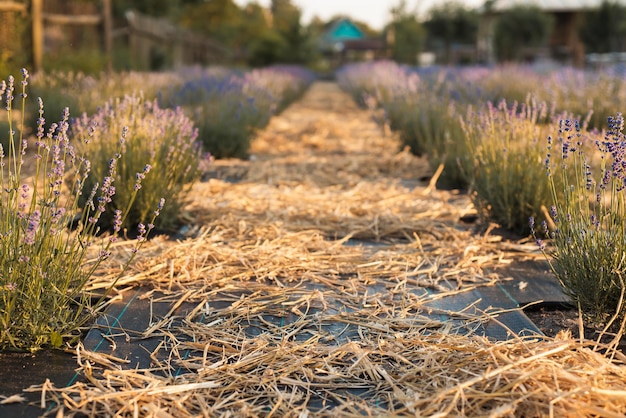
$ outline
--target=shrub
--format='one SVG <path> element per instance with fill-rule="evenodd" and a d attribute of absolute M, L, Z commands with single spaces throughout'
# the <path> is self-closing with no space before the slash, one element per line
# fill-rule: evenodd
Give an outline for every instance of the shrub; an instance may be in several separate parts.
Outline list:
<path fill-rule="evenodd" d="M 156 100 L 146 100 L 140 95 L 128 95 L 123 98 L 111 99 L 95 114 L 91 116 L 84 114 L 72 124 L 71 134 L 76 141 L 77 149 L 90 159 L 92 171 L 98 179 L 108 170 L 109 161 L 108 157 L 120 147 L 122 151 L 119 159 L 115 180 L 118 185 L 111 206 L 116 209 L 124 208 L 136 197 L 134 204 L 122 227 L 134 228 L 151 213 L 162 197 L 169 203 L 156 222 L 159 228 L 169 228 L 178 225 L 181 206 L 193 183 L 200 178 L 201 146 L 196 142 L 197 132 L 192 121 L 184 115 L 182 109 L 161 109 Z M 114 218 L 103 217 L 101 225 L 107 228 L 113 227 Z M 159 174 L 145 179 L 144 174 L 152 169 Z M 87 179 L 86 187 L 95 187 L 95 180 Z M 142 188 L 142 194 L 136 195 L 137 187 Z"/>
<path fill-rule="evenodd" d="M 280 113 L 291 103 L 300 98 L 315 79 L 314 73 L 302 67 L 285 65 L 277 65 L 261 69 L 254 70 L 244 75 L 245 83 L 249 86 L 254 86 L 255 88 L 267 91 L 271 93 L 271 97 L 276 103 L 275 113 Z"/>
<path fill-rule="evenodd" d="M 251 138 L 255 131 L 267 123 L 273 110 L 270 106 L 271 100 L 268 92 L 261 92 L 252 87 L 246 90 L 243 80 L 235 75 L 222 80 L 209 75 L 201 78 L 187 81 L 177 93 L 172 95 L 173 104 L 182 106 L 198 127 L 198 136 L 207 151 L 217 158 L 226 158 L 230 157 L 247 158 Z"/>
<path fill-rule="evenodd" d="M 435 169 L 441 164 L 445 165 L 438 184 L 446 187 L 459 188 L 467 187 L 468 182 L 466 173 L 464 169 L 468 155 L 460 122 L 459 107 L 465 107 L 451 99 L 450 85 L 444 80 L 440 80 L 421 77 L 419 82 L 407 83 L 407 88 L 401 89 L 402 93 L 395 93 L 395 97 L 383 106 L 392 129 L 399 131 L 403 146 L 409 146 L 412 152 L 417 155 L 426 154 L 431 168 Z"/>
<path fill-rule="evenodd" d="M 375 98 L 380 106 L 394 99 L 395 95 L 407 87 L 406 79 L 411 77 L 408 67 L 400 65 L 391 61 L 380 61 L 373 63 L 362 63 L 350 64 L 345 66 L 337 72 L 336 77 L 338 83 L 341 88 L 349 93 L 360 106 L 365 106 L 368 97 Z M 419 77 L 413 76 L 413 83 L 419 81 Z"/>
<path fill-rule="evenodd" d="M 302 70 L 297 71 L 294 67 L 271 67 L 273 68 L 255 70 L 241 75 L 233 72 L 226 76 L 207 70 L 188 80 L 181 86 L 176 86 L 165 94 L 163 101 L 167 106 L 182 106 L 195 123 L 199 131 L 199 138 L 207 151 L 217 158 L 247 158 L 251 139 L 255 132 L 266 125 L 273 114 L 284 108 L 303 93 L 313 80 L 312 73 Z"/>
<path fill-rule="evenodd" d="M 496 222 L 506 229 L 522 234 L 528 234 L 528 218 L 541 216 L 541 206 L 549 207 L 552 203 L 551 194 L 543 173 L 545 146 L 542 139 L 548 136 L 548 126 L 543 121 L 549 118 L 546 103 L 529 102 L 521 106 L 521 111 L 515 111 L 519 106 L 515 103 L 509 107 L 504 100 L 496 108 L 489 103 L 484 109 L 468 113 L 463 120 L 463 128 L 469 153 L 472 157 L 472 165 L 468 167 L 472 200 L 480 216 Z"/>
<path fill-rule="evenodd" d="M 449 77 L 449 73 L 439 70 L 418 72 L 391 62 L 346 65 L 338 74 L 339 85 L 352 94 L 359 103 L 373 102 L 385 111 L 385 118 L 392 130 L 399 132 L 402 148 L 408 146 L 413 154 L 420 155 L 427 154 L 430 165 L 434 170 L 442 163 L 444 167 L 439 184 L 448 187 L 463 188 L 467 186 L 467 179 L 461 167 L 467 154 L 459 119 L 459 108 L 464 109 L 470 94 L 469 83 L 455 83 Z"/>
<path fill-rule="evenodd" d="M 180 83 L 178 76 L 173 73 L 143 73 L 133 72 L 88 74 L 70 71 L 64 72 L 37 73 L 33 80 L 31 94 L 44 100 L 47 114 L 59 118 L 67 106 L 77 115 L 84 113 L 93 114 L 111 98 L 120 98 L 128 94 L 141 94 L 147 99 L 154 99 L 164 90 Z M 32 106 L 28 109 L 31 114 L 36 115 L 37 110 L 36 106 Z M 36 125 L 31 128 L 36 129 Z"/>
<path fill-rule="evenodd" d="M 530 225 L 540 248 L 547 256 L 553 270 L 566 292 L 581 309 L 589 320 L 611 326 L 615 320 L 626 316 L 624 301 L 626 286 L 626 238 L 625 234 L 626 202 L 625 190 L 626 180 L 626 139 L 623 134 L 624 120 L 621 114 L 609 119 L 608 129 L 604 136 L 584 134 L 577 120 L 567 119 L 559 121 L 558 137 L 548 139 L 548 156 L 546 164 L 549 185 L 554 203 L 550 211 L 555 228 L 551 230 L 546 222 L 542 223 L 543 234 L 552 240 L 549 247 L 537 236 L 541 233 L 535 230 L 535 220 L 531 217 Z"/>
<path fill-rule="evenodd" d="M 89 203 L 81 213 L 77 204 L 90 173 L 90 163 L 76 152 L 67 135 L 69 111 L 64 111 L 64 117 L 44 132 L 43 103 L 40 99 L 38 126 L 34 147 L 31 151 L 25 137 L 10 133 L 7 147 L 0 150 L 0 241 L 0 348 L 4 350 L 26 350 L 35 351 L 43 347 L 58 347 L 79 337 L 81 328 L 103 305 L 105 295 L 95 302 L 84 291 L 85 286 L 102 261 L 109 257 L 111 246 L 132 202 L 112 215 L 116 222 L 111 237 L 96 239 L 98 231 L 97 222 L 109 209 L 109 200 L 115 196 L 114 178 L 116 174 L 118 157 L 113 157 L 108 171 L 103 176 L 102 187 L 92 189 Z M 9 76 L 8 82 L 0 83 L 0 96 L 5 96 L 8 124 L 13 128 L 14 78 Z M 118 278 L 123 274 L 150 230 L 143 227 L 131 256 L 123 265 Z M 21 102 L 23 108 L 28 82 L 28 73 L 23 69 Z M 77 220 L 77 227 L 70 231 L 66 226 Z M 158 213 L 158 209 L 151 217 L 150 226 Z M 32 174 L 23 172 L 25 168 L 34 170 Z"/>

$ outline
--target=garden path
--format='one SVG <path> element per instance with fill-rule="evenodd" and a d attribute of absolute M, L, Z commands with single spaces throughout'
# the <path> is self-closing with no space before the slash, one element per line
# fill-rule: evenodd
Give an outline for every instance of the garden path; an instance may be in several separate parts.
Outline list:
<path fill-rule="evenodd" d="M 332 82 L 316 82 L 301 99 L 272 120 L 252 143 L 250 160 L 216 160 L 210 177 L 194 186 L 184 215 L 189 222 L 185 239 L 173 240 L 163 236 L 150 240 L 138 256 L 129 275 L 119 281 L 121 299 L 85 340 L 85 348 L 77 351 L 95 372 L 92 382 L 55 391 L 47 387 L 48 396 L 69 395 L 108 411 L 132 410 L 165 411 L 172 416 L 187 417 L 209 408 L 211 414 L 306 416 L 312 411 L 327 411 L 327 416 L 394 413 L 411 415 L 417 409 L 424 415 L 440 412 L 444 401 L 422 384 L 424 353 L 438 349 L 442 334 L 457 342 L 454 332 L 485 334 L 504 340 L 537 329 L 516 306 L 521 297 L 534 298 L 532 281 L 511 266 L 541 259 L 533 243 L 508 241 L 487 228 L 463 221 L 475 214 L 467 195 L 453 190 L 438 190 L 429 181 L 432 171 L 426 161 L 400 149 L 399 139 L 374 120 L 377 112 L 361 109 Z M 103 275 L 93 286 L 105 286 L 115 273 Z M 446 354 L 439 373 L 445 377 L 460 371 L 445 370 Z M 420 388 L 426 392 L 414 397 L 407 395 Z M 119 246 L 120 257 L 129 249 Z"/>

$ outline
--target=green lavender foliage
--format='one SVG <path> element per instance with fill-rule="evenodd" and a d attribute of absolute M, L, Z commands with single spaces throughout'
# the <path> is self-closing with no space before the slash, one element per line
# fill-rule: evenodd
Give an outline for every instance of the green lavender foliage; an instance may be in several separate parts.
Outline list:
<path fill-rule="evenodd" d="M 543 222 L 536 226 L 534 217 L 530 219 L 530 226 L 540 248 L 546 255 L 556 276 L 567 293 L 590 321 L 604 325 L 608 328 L 614 327 L 626 317 L 624 302 L 626 287 L 626 236 L 625 231 L 626 207 L 625 185 L 626 175 L 626 139 L 623 134 L 624 124 L 623 116 L 619 112 L 616 116 L 608 118 L 608 128 L 605 133 L 585 133 L 577 119 L 563 119 L 559 122 L 557 135 L 548 137 L 548 154 L 545 165 L 554 204 L 549 211 L 555 226 L 554 230 Z M 550 239 L 548 246 L 540 236 Z"/>
<path fill-rule="evenodd" d="M 181 108 L 161 109 L 156 100 L 146 100 L 139 93 L 109 100 L 93 115 L 84 114 L 73 122 L 71 130 L 77 149 L 91 161 L 91 169 L 94 175 L 86 180 L 86 188 L 96 187 L 96 181 L 108 170 L 109 162 L 108 156 L 121 150 L 115 178 L 117 186 L 111 205 L 114 209 L 121 209 L 134 199 L 134 204 L 122 227 L 134 229 L 149 216 L 162 197 L 168 202 L 157 221 L 156 227 L 170 229 L 180 225 L 181 209 L 193 184 L 200 178 L 204 162 L 200 145 L 197 141 L 197 132 L 191 119 L 186 116 Z M 110 216 L 101 218 L 101 226 L 110 229 L 114 220 Z M 153 175 L 144 178 L 149 171 L 154 171 Z M 85 199 L 81 199 L 81 206 L 87 203 Z M 140 186 L 141 194 L 135 194 Z"/>
<path fill-rule="evenodd" d="M 283 110 L 287 105 L 301 96 L 314 80 L 312 73 L 299 67 L 272 67 L 245 72 L 217 73 L 208 69 L 190 74 L 182 84 L 166 92 L 163 102 L 165 106 L 180 106 L 184 108 L 187 115 L 193 120 L 199 131 L 198 137 L 206 151 L 216 158 L 249 158 L 250 142 L 255 133 L 269 122 L 271 116 Z"/>
<path fill-rule="evenodd" d="M 98 238 L 98 219 L 110 210 L 109 203 L 115 192 L 112 179 L 116 175 L 118 156 L 111 155 L 109 169 L 101 179 L 101 187 L 92 189 L 90 204 L 81 212 L 78 202 L 90 173 L 90 162 L 78 153 L 68 137 L 69 113 L 66 109 L 61 120 L 45 129 L 43 102 L 39 100 L 38 120 L 35 144 L 31 147 L 23 132 L 28 71 L 24 70 L 19 99 L 13 98 L 17 87 L 13 76 L 0 83 L 0 94 L 6 105 L 6 119 L 11 129 L 5 142 L 9 145 L 0 149 L 0 296 L 0 350 L 34 351 L 47 347 L 58 348 L 79 338 L 82 326 L 94 317 L 103 304 L 107 292 L 96 301 L 84 289 L 94 272 L 111 255 L 111 246 L 116 240 L 120 225 L 132 204 L 114 212 L 115 227 L 109 237 Z M 131 256 L 123 263 L 118 279 L 124 272 L 149 232 L 145 227 L 136 242 Z M 20 110 L 19 129 L 13 130 L 13 106 L 17 103 Z M 77 226 L 71 230 L 67 227 L 73 223 Z M 151 217 L 153 223 L 158 210 Z"/>
<path fill-rule="evenodd" d="M 472 164 L 468 168 L 472 200 L 480 216 L 487 220 L 495 222 L 507 229 L 522 234 L 529 234 L 528 221 L 529 217 L 540 217 L 542 213 L 541 207 L 550 207 L 553 202 L 543 171 L 545 148 L 544 140 L 549 134 L 548 125 L 544 121 L 549 118 L 547 104 L 530 101 L 520 106 L 516 102 L 509 106 L 503 100 L 496 107 L 489 103 L 483 108 L 467 114 L 463 120 L 463 127 L 467 149 L 472 158 Z"/>
<path fill-rule="evenodd" d="M 69 107 L 74 115 L 86 113 L 90 115 L 96 113 L 100 107 L 113 98 L 121 98 L 128 94 L 141 94 L 147 99 L 157 98 L 161 92 L 170 87 L 181 83 L 178 73 L 146 73 L 134 72 L 102 73 L 91 75 L 79 72 L 57 72 L 38 72 L 33 78 L 31 91 L 32 95 L 43 99 L 46 105 L 46 112 L 49 117 L 59 118 L 66 107 Z M 32 104 L 27 108 L 32 114 L 36 114 L 36 105 Z"/>

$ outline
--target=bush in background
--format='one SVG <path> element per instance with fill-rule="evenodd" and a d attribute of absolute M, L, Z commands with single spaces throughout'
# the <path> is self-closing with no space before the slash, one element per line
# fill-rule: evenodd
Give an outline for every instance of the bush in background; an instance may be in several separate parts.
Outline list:
<path fill-rule="evenodd" d="M 156 100 L 146 100 L 140 95 L 128 95 L 123 98 L 110 99 L 98 112 L 90 116 L 85 114 L 72 123 L 71 134 L 78 151 L 86 156 L 91 162 L 91 171 L 95 174 L 86 180 L 85 186 L 89 189 L 97 186 L 96 182 L 109 168 L 111 154 L 119 153 L 115 179 L 116 191 L 110 206 L 115 209 L 124 208 L 135 198 L 134 204 L 122 226 L 135 229 L 154 209 L 163 197 L 167 203 L 155 225 L 163 229 L 178 226 L 181 206 L 191 187 L 200 178 L 201 149 L 193 123 L 183 112 L 181 108 L 171 109 L 161 109 Z M 115 219 L 103 216 L 102 225 L 107 228 L 114 227 Z M 144 178 L 148 171 L 155 171 L 154 175 Z M 143 192 L 135 197 L 139 184 Z M 82 199 L 81 204 L 87 203 Z"/>
<path fill-rule="evenodd" d="M 553 202 L 543 169 L 545 157 L 545 139 L 549 134 L 549 126 L 545 121 L 551 118 L 546 104 L 529 101 L 520 106 L 516 103 L 509 105 L 503 100 L 496 107 L 488 103 L 485 109 L 468 113 L 463 120 L 463 127 L 468 152 L 471 157 L 472 164 L 468 168 L 472 200 L 480 216 L 497 223 L 506 229 L 522 234 L 529 234 L 528 221 L 530 216 L 538 218 L 542 216 L 542 207 L 550 207 Z"/>
<path fill-rule="evenodd" d="M 167 106 L 180 106 L 184 108 L 187 115 L 193 119 L 199 131 L 199 138 L 207 152 L 216 158 L 247 158 L 251 139 L 256 131 L 268 123 L 272 115 L 283 109 L 294 100 L 301 96 L 313 80 L 313 75 L 308 71 L 294 67 L 272 67 L 244 73 L 216 74 L 208 70 L 200 72 L 196 77 L 187 79 L 185 83 L 168 91 L 162 101 Z"/>
<path fill-rule="evenodd" d="M 88 74 L 80 72 L 70 71 L 66 72 L 41 72 L 34 76 L 31 89 L 31 95 L 42 98 L 44 102 L 47 116 L 48 118 L 60 118 L 65 108 L 69 107 L 73 115 L 81 115 L 82 113 L 93 114 L 111 98 L 121 98 L 128 94 L 142 94 L 147 99 L 154 99 L 164 90 L 180 83 L 177 73 L 145 73 L 133 72 Z M 31 102 L 29 114 L 36 115 L 37 109 Z"/>
<path fill-rule="evenodd" d="M 459 114 L 464 111 L 469 92 L 461 92 L 461 84 L 451 83 L 447 73 L 442 71 L 421 72 L 390 62 L 378 62 L 346 66 L 337 75 L 340 86 L 351 94 L 361 105 L 371 101 L 385 112 L 385 118 L 391 129 L 399 133 L 403 148 L 408 146 L 413 154 L 418 155 L 426 154 L 432 169 L 437 169 L 440 164 L 445 165 L 438 184 L 446 187 L 463 188 L 467 186 L 466 174 L 462 168 L 463 160 L 468 156 L 460 123 Z"/>

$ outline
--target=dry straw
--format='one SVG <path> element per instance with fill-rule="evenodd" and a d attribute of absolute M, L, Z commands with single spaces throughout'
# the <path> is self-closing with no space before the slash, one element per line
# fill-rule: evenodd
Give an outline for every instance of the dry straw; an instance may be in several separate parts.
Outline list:
<path fill-rule="evenodd" d="M 626 412 L 626 357 L 612 348 L 579 340 L 563 332 L 556 339 L 538 336 L 495 341 L 467 332 L 489 321 L 499 322 L 497 312 L 485 313 L 470 308 L 457 312 L 436 311 L 429 302 L 444 295 L 460 293 L 508 279 L 501 268 L 514 261 L 542 258 L 531 243 L 513 242 L 458 221 L 473 210 L 467 198 L 459 193 L 431 189 L 427 184 L 397 180 L 420 166 L 420 161 L 393 148 L 393 138 L 382 137 L 377 127 L 330 84 L 316 84 L 303 100 L 272 122 L 252 146 L 257 160 L 228 167 L 224 162 L 216 168 L 224 177 L 235 175 L 241 179 L 237 185 L 215 179 L 196 185 L 185 211 L 193 232 L 184 241 L 159 237 L 147 243 L 130 273 L 117 283 L 121 294 L 129 285 L 149 289 L 142 297 L 173 303 L 166 317 L 154 317 L 149 328 L 128 333 L 139 344 L 142 338 L 158 337 L 162 342 L 149 354 L 153 365 L 147 369 L 132 368 L 115 352 L 91 352 L 78 345 L 75 352 L 83 379 L 69 387 L 59 389 L 48 382 L 31 390 L 41 392 L 41 406 L 64 416 L 184 417 L 207 416 L 249 417 L 454 416 L 506 417 L 511 416 L 623 416 Z M 90 285 L 92 289 L 104 288 L 115 275 L 118 263 L 129 255 L 130 247 L 120 242 L 115 255 Z M 387 245 L 362 245 L 358 239 Z"/>

